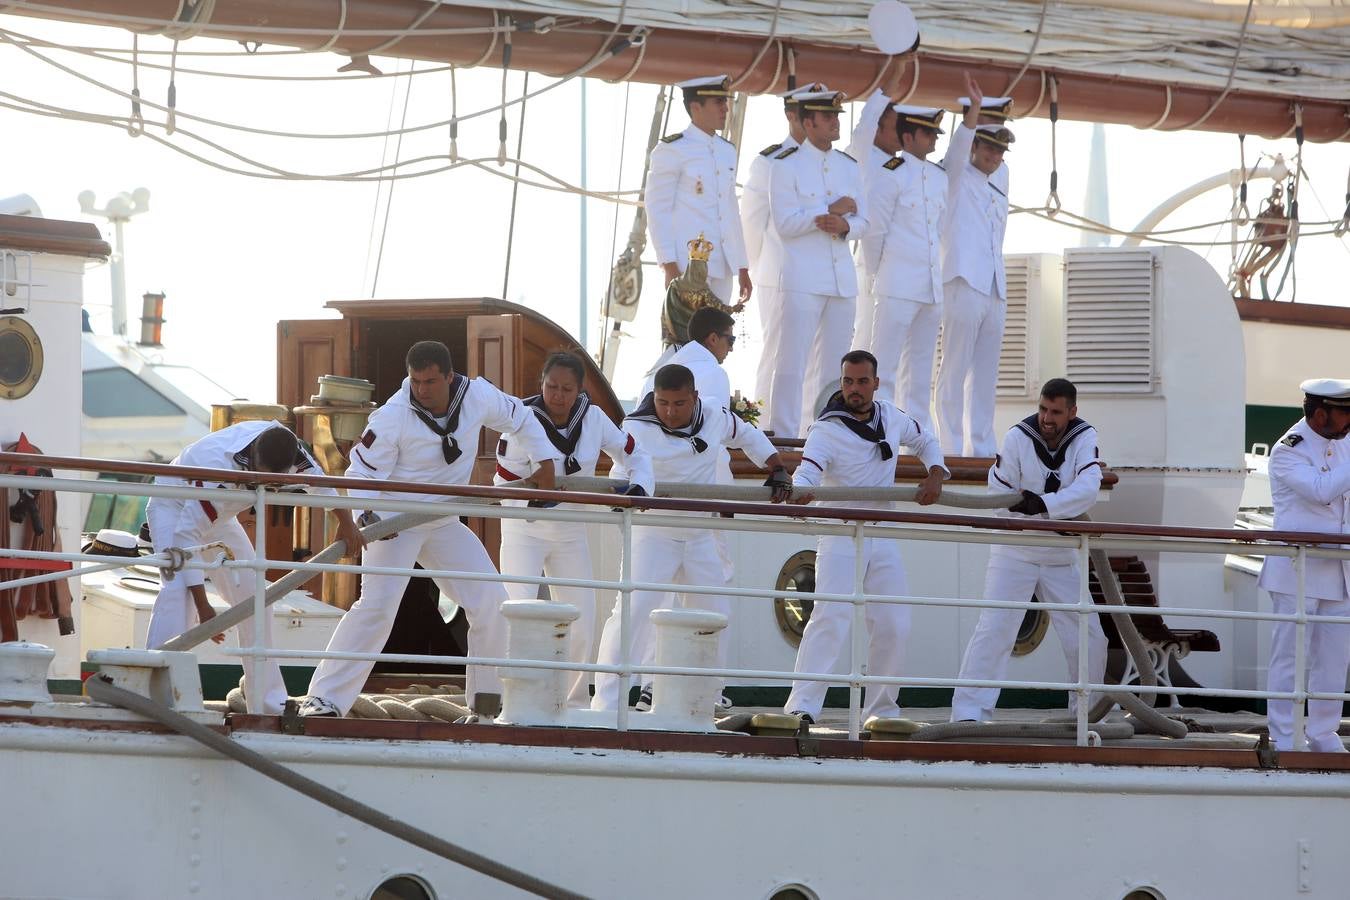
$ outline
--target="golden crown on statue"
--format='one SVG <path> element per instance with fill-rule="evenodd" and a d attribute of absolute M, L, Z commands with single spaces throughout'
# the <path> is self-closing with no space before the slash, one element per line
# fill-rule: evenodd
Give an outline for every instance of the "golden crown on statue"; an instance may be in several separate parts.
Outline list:
<path fill-rule="evenodd" d="M 705 239 L 702 232 L 697 238 L 688 242 L 690 260 L 707 262 L 714 247 L 713 243 Z"/>

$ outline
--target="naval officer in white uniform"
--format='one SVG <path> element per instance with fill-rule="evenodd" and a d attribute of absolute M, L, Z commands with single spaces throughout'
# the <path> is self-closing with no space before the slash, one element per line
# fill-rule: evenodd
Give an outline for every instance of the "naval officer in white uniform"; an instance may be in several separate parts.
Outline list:
<path fill-rule="evenodd" d="M 782 321 L 777 367 L 773 381 L 769 429 L 779 436 L 794 437 L 803 431 L 802 418 L 814 419 L 817 397 L 851 339 L 857 288 L 856 274 L 848 243 L 863 238 L 868 228 L 868 214 L 859 165 L 852 157 L 831 147 L 838 138 L 842 94 L 832 92 L 798 95 L 806 140 L 801 146 L 778 153 L 770 174 L 771 217 L 784 246 L 780 289 Z"/>
<path fill-rule="evenodd" d="M 1013 99 L 1009 97 L 978 97 L 977 125 L 1007 125 L 1011 122 L 1013 109 Z M 1009 196 L 1009 171 L 1005 160 L 990 176 L 990 182 L 1006 196 Z M 962 105 L 962 113 L 964 117 L 975 104 L 970 97 L 960 97 L 957 102 Z"/>
<path fill-rule="evenodd" d="M 1276 530 L 1350 535 L 1350 379 L 1321 379 L 1302 382 L 1304 416 L 1275 445 L 1268 460 Z M 1342 711 L 1342 700 L 1307 700 L 1306 747 L 1293 746 L 1293 701 L 1272 699 L 1267 702 L 1270 739 L 1277 749 L 1346 752 L 1338 733 Z M 1350 655 L 1350 623 L 1310 622 L 1305 625 L 1308 692 L 1345 692 Z M 1350 616 L 1350 560 L 1308 558 L 1304 570 L 1305 609 L 1308 615 Z M 1288 615 L 1297 613 L 1297 574 L 1291 557 L 1266 556 L 1258 585 L 1270 593 L 1274 613 Z M 1297 624 L 1289 621 L 1273 622 L 1268 691 L 1293 692 Z"/>
<path fill-rule="evenodd" d="M 775 157 L 784 151 L 800 145 L 805 138 L 801 123 L 797 95 L 828 90 L 823 84 L 813 83 L 781 94 L 788 133 L 783 140 L 765 148 L 751 161 L 741 200 L 744 235 L 761 327 L 762 345 L 756 375 L 754 398 L 766 409 L 772 405 L 772 380 L 778 357 L 781 322 L 781 306 L 778 300 L 782 245 L 771 219 L 769 197 L 771 167 Z"/>
<path fill-rule="evenodd" d="M 408 376 L 395 394 L 371 414 L 366 431 L 353 447 L 346 477 L 370 479 L 372 489 L 348 491 L 351 496 L 370 498 L 372 509 L 362 519 L 369 522 L 395 514 L 379 510 L 379 499 L 437 501 L 442 495 L 384 491 L 377 486 L 384 480 L 448 485 L 469 484 L 482 428 L 491 428 L 519 442 L 540 466 L 531 476 L 542 490 L 554 485 L 553 449 L 535 415 L 518 399 L 504 394 L 487 381 L 454 373 L 449 348 L 436 341 L 420 341 L 411 347 L 405 360 Z M 416 562 L 429 569 L 482 573 L 496 573 L 482 542 L 455 516 L 412 527 L 366 547 L 361 562 L 368 567 L 412 568 Z M 343 615 L 326 648 L 331 651 L 377 653 L 386 643 L 410 576 L 364 573 L 358 601 Z M 434 582 L 463 608 L 470 627 L 470 655 L 503 659 L 506 648 L 506 626 L 499 605 L 508 598 L 503 583 L 436 578 Z M 373 665 L 371 661 L 324 659 L 314 672 L 300 715 L 345 715 L 359 694 Z M 501 693 L 496 667 L 468 666 L 466 676 L 466 699 L 472 708 L 477 693 Z"/>
<path fill-rule="evenodd" d="M 773 502 L 782 502 L 790 493 L 790 480 L 776 450 L 765 435 L 723 407 L 703 401 L 695 388 L 693 373 L 681 365 L 665 365 L 656 374 L 654 389 L 625 421 L 625 427 L 651 455 L 655 480 L 712 484 L 718 481 L 719 456 L 723 448 L 740 448 L 757 465 L 771 470 L 766 484 L 774 488 Z M 725 584 L 725 572 L 711 529 L 689 528 L 638 527 L 633 534 L 632 578 L 638 582 L 718 586 Z M 637 590 L 631 594 L 630 649 L 623 646 L 620 633 L 621 607 L 617 602 L 604 627 L 597 656 L 599 664 L 618 665 L 624 657 L 639 662 L 649 639 L 651 611 L 671 604 L 669 593 Z M 613 674 L 597 673 L 592 709 L 615 710 L 620 700 L 620 678 Z M 728 614 L 731 602 L 724 595 L 686 594 L 685 606 Z M 725 665 L 727 642 L 719 641 L 718 666 Z M 615 477 L 627 477 L 623 464 L 615 468 Z"/>
<path fill-rule="evenodd" d="M 717 133 L 726 126 L 731 89 L 726 75 L 692 79 L 679 84 L 691 123 L 685 130 L 662 138 L 652 150 L 644 199 L 653 246 L 664 273 L 666 286 L 680 274 L 686 261 L 688 243 L 702 236 L 714 245 L 708 260 L 708 285 L 723 303 L 734 304 L 733 295 L 746 302 L 752 290 L 736 188 L 736 147 Z"/>
<path fill-rule="evenodd" d="M 817 486 L 868 487 L 893 486 L 899 449 L 903 444 L 920 459 L 928 473 L 919 486 L 918 501 L 922 506 L 936 502 L 948 473 L 935 436 L 922 430 L 911 416 L 875 396 L 877 388 L 876 359 L 866 351 L 854 350 L 842 356 L 840 388 L 808 431 L 801 462 L 793 476 L 794 502 L 807 503 L 814 499 L 811 490 Z M 820 600 L 814 606 L 798 651 L 795 672 L 830 673 L 848 644 L 853 618 L 852 603 Z M 904 604 L 866 603 L 865 616 L 868 631 L 866 673 L 878 676 L 900 676 L 910 624 L 910 608 Z M 903 596 L 907 590 L 898 541 L 869 537 L 863 541 L 864 593 Z M 850 536 L 828 535 L 819 538 L 816 562 L 816 591 L 848 594 L 854 590 L 855 544 Z M 813 723 L 820 715 L 828 685 L 821 681 L 794 681 L 784 709 Z M 898 716 L 898 686 L 867 687 L 864 716 L 890 718 Z M 824 505 L 887 509 L 890 503 L 850 501 Z"/>
<path fill-rule="evenodd" d="M 584 367 L 578 356 L 564 351 L 551 354 L 543 364 L 540 393 L 522 401 L 538 420 L 551 445 L 555 473 L 593 477 L 601 451 L 626 469 L 630 483 L 625 494 L 644 497 L 654 492 L 650 458 L 632 436 L 617 427 L 600 407 L 593 405 L 584 389 Z M 502 519 L 499 561 L 501 573 L 588 581 L 594 577 L 586 527 L 574 522 L 516 519 Z M 567 658 L 573 662 L 593 662 L 596 608 L 595 589 L 550 584 L 551 599 L 576 606 L 581 616 L 571 624 Z M 504 435 L 497 443 L 495 484 L 509 486 L 539 467 L 522 442 Z M 570 675 L 566 704 L 577 709 L 590 704 L 590 673 L 580 672 Z M 510 599 L 534 599 L 539 595 L 539 585 L 515 582 L 505 585 Z M 525 501 L 506 500 L 503 505 L 525 506 Z M 530 506 L 545 504 L 531 500 Z"/>
<path fill-rule="evenodd" d="M 324 474 L 320 466 L 289 429 L 275 421 L 246 421 L 208 434 L 182 450 L 171 465 L 273 473 Z M 188 500 L 156 497 L 148 501 L 146 515 L 155 552 L 222 542 L 237 562 L 255 559 L 255 547 L 236 516 L 253 505 L 251 499 Z M 215 616 L 204 589 L 204 570 L 188 568 L 162 577 L 148 627 L 146 647 L 153 650 L 190 628 L 193 610 L 198 620 L 205 621 Z M 252 601 L 257 583 L 253 571 L 221 567 L 209 573 L 213 586 L 229 605 Z M 264 714 L 279 715 L 288 699 L 277 659 L 260 662 L 258 675 Z M 338 524 L 337 536 L 355 553 L 364 543 L 348 510 L 334 510 Z M 254 621 L 250 617 L 239 624 L 241 646 L 251 646 L 254 639 Z M 270 613 L 262 619 L 262 644 L 273 646 Z M 154 483 L 177 485 L 190 483 L 176 476 L 157 476 Z M 337 493 L 331 488 L 313 488 L 313 493 L 332 496 Z M 206 483 L 207 487 L 236 486 Z"/>
<path fill-rule="evenodd" d="M 1096 430 L 1077 416 L 1076 387 L 1066 379 L 1056 378 L 1043 385 L 1037 413 L 1009 428 L 987 481 L 991 492 L 1021 491 L 1022 499 L 1010 508 L 1014 517 L 1027 516 L 1070 520 L 1093 507 L 1103 478 Z M 1078 604 L 1081 590 L 1079 555 L 1075 549 L 996 545 L 991 547 L 984 592 L 985 600 L 1029 601 L 1035 593 L 1046 603 Z M 965 679 L 1003 680 L 1021 622 L 1026 610 L 985 608 L 966 650 L 958 677 Z M 959 687 L 954 691 L 952 721 L 989 721 L 1000 692 L 998 688 Z M 1066 655 L 1070 682 L 1078 679 L 1078 614 L 1056 610 L 1049 613 Z M 1088 615 L 1089 641 L 1088 675 L 1091 682 L 1100 684 L 1105 674 L 1107 642 L 1097 614 Z M 1070 709 L 1076 708 L 1075 695 L 1070 693 Z"/>
<path fill-rule="evenodd" d="M 1005 322 L 1007 290 L 1003 249 L 1009 206 L 1007 195 L 991 179 L 1015 137 L 1007 127 L 979 124 L 972 130 L 962 123 L 944 160 L 950 184 L 948 225 L 944 253 L 943 355 L 937 381 L 938 417 L 944 451 L 950 455 L 991 456 L 995 450 L 993 421 L 998 364 Z"/>

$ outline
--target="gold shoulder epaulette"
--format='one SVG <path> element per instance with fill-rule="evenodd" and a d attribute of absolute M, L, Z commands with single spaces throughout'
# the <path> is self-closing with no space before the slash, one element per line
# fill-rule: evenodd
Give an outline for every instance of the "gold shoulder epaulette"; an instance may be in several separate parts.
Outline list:
<path fill-rule="evenodd" d="M 844 156 L 852 161 L 856 162 L 856 159 L 849 154 L 841 150 L 836 149 L 835 153 L 836 152 Z"/>
<path fill-rule="evenodd" d="M 799 148 L 795 146 L 787 149 L 776 155 L 774 159 L 780 160 L 788 157 L 797 151 Z"/>
<path fill-rule="evenodd" d="M 662 137 L 661 141 L 665 143 L 672 143 L 680 139 L 685 135 L 681 132 Z"/>
<path fill-rule="evenodd" d="M 782 148 L 782 143 L 774 143 L 760 152 L 760 156 L 769 156 Z"/>
<path fill-rule="evenodd" d="M 883 163 L 883 167 L 888 170 L 897 170 L 904 162 L 904 157 L 895 157 Z"/>

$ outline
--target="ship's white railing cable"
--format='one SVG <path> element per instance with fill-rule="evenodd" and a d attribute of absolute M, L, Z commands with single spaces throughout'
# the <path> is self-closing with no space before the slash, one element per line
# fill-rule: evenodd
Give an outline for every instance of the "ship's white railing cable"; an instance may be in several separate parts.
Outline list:
<path fill-rule="evenodd" d="M 1077 548 L 1080 554 L 1098 549 L 1177 553 L 1293 557 L 1299 576 L 1294 614 L 1171 606 L 1129 607 L 1128 614 L 1256 622 L 1293 622 L 1301 633 L 1312 622 L 1350 624 L 1350 617 L 1308 615 L 1302 569 L 1307 558 L 1350 559 L 1345 535 L 1300 536 L 1295 542 L 1258 541 L 1262 532 L 1214 530 L 1192 537 L 1200 529 L 1152 528 L 1139 535 L 1139 527 L 1054 521 L 1051 531 L 1040 530 L 1033 520 L 967 519 L 961 527 L 939 524 L 944 517 L 857 509 L 738 504 L 736 519 L 688 515 L 700 502 L 553 492 L 561 507 L 543 508 L 486 505 L 492 496 L 508 499 L 539 492 L 465 487 L 457 490 L 478 495 L 439 501 L 380 499 L 381 509 L 430 515 L 466 515 L 620 525 L 626 560 L 631 559 L 631 538 L 634 527 L 692 528 L 808 535 L 836 534 L 859 538 Z M 1058 610 L 1075 613 L 1086 628 L 1086 615 L 1121 612 L 1120 606 L 1092 603 L 1089 594 L 1076 604 L 864 593 L 860 581 L 842 593 L 637 582 L 626 564 L 618 582 L 602 578 L 572 579 L 267 559 L 261 552 L 255 560 L 224 560 L 221 566 L 259 572 L 255 603 L 239 605 L 255 615 L 268 601 L 265 570 L 289 568 L 300 583 L 306 578 L 295 573 L 348 572 L 525 584 L 571 586 L 619 592 L 621 614 L 627 617 L 633 590 L 726 596 L 744 601 L 776 598 L 863 603 L 885 603 L 952 608 Z M 1081 696 L 1123 690 L 1121 685 L 1089 682 L 1081 669 L 1074 681 L 988 680 L 919 676 L 877 676 L 864 673 L 855 654 L 848 675 L 735 668 L 698 669 L 637 665 L 627 658 L 618 666 L 484 657 L 302 651 L 263 647 L 225 651 L 245 659 L 349 659 L 519 667 L 614 673 L 626 679 L 635 674 L 710 675 L 723 678 L 839 682 L 846 679 L 851 689 L 877 685 L 950 688 L 962 686 L 1071 691 Z M 262 521 L 269 505 L 357 509 L 369 507 L 370 500 L 267 491 L 260 487 L 245 491 L 173 485 L 0 475 L 0 486 L 23 486 L 59 491 L 217 499 L 251 497 Z M 1305 655 L 1296 653 L 1294 688 L 1289 692 L 1131 684 L 1127 691 L 1143 695 L 1179 695 L 1294 701 L 1295 734 L 1304 735 L 1302 702 L 1308 699 L 1348 700 L 1350 693 L 1307 691 Z M 857 738 L 858 711 L 854 702 L 850 714 L 850 734 Z M 199 631 L 217 633 L 225 620 L 218 616 Z M 1086 746 L 1090 736 L 1080 720 L 1077 740 Z M 616 725 L 626 727 L 627 710 L 621 702 Z M 308 483 L 321 484 L 339 479 L 307 478 Z M 39 556 L 5 550 L 7 556 Z M 437 486 L 448 494 L 457 489 Z"/>

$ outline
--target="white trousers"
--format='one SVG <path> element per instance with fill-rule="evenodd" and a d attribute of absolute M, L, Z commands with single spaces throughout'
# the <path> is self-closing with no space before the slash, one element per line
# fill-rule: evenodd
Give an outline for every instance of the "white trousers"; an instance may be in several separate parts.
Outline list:
<path fill-rule="evenodd" d="M 502 573 L 572 579 L 590 579 L 594 576 L 585 526 L 573 523 L 534 522 L 516 519 L 505 519 L 501 521 L 500 568 Z M 549 585 L 549 593 L 552 601 L 574 605 L 581 614 L 570 624 L 567 659 L 587 664 L 593 661 L 596 602 L 594 589 Z M 568 706 L 580 708 L 590 704 L 590 672 L 576 672 L 569 675 Z M 506 589 L 511 600 L 530 600 L 539 596 L 539 585 L 507 582 Z"/>
<path fill-rule="evenodd" d="M 725 582 L 724 566 L 713 532 L 688 529 L 638 528 L 634 530 L 632 570 L 634 581 L 721 587 Z M 633 591 L 630 602 L 630 644 L 626 648 L 621 641 L 621 601 L 616 603 L 604 626 L 597 654 L 599 664 L 618 665 L 626 658 L 634 662 L 645 661 L 654 646 L 650 616 L 656 609 L 673 607 L 672 593 L 653 591 Z M 592 709 L 615 710 L 620 702 L 620 676 L 610 673 L 596 673 Z M 683 605 L 688 608 L 702 609 L 729 615 L 731 601 L 723 595 L 686 594 Z M 719 635 L 717 667 L 725 667 L 727 640 Z"/>
<path fill-rule="evenodd" d="M 998 368 L 1006 316 L 1006 302 L 996 295 L 977 290 L 959 278 L 946 283 L 942 317 L 943 353 L 937 380 L 937 400 L 941 443 L 944 454 L 989 457 L 998 453 L 993 424 Z"/>
<path fill-rule="evenodd" d="M 862 349 L 871 350 L 875 302 L 875 295 L 872 289 L 872 281 L 860 256 L 856 264 L 857 281 L 859 290 L 855 312 L 853 335 L 850 349 Z"/>
<path fill-rule="evenodd" d="M 196 502 L 153 497 L 147 506 L 147 516 L 155 552 L 160 553 L 168 548 L 201 545 L 218 541 L 224 543 L 238 562 L 256 559 L 255 549 L 237 518 L 221 516 L 204 531 L 189 534 L 178 530 L 185 518 L 183 512 L 185 505 Z M 168 580 L 163 580 L 153 607 L 146 640 L 146 647 L 154 650 L 197 623 L 196 609 L 188 589 L 190 578 L 181 572 Z M 218 594 L 231 606 L 253 602 L 256 583 L 254 573 L 249 570 L 220 568 L 209 572 L 207 576 Z M 277 659 L 258 662 L 258 677 L 261 687 L 263 713 L 271 715 L 280 715 L 288 697 Z M 240 645 L 248 648 L 254 641 L 254 620 L 251 616 L 238 625 Z M 262 641 L 264 646 L 273 646 L 271 609 L 262 622 Z M 246 679 L 244 690 L 248 694 L 252 689 Z"/>
<path fill-rule="evenodd" d="M 457 520 L 433 527 L 404 531 L 389 540 L 373 542 L 363 551 L 362 564 L 368 567 L 411 568 L 416 562 L 429 569 L 488 574 L 496 571 L 477 536 Z M 410 575 L 362 574 L 360 598 L 342 617 L 326 649 L 331 651 L 376 653 L 382 650 L 388 638 Z M 469 626 L 469 655 L 504 658 L 506 651 L 506 625 L 499 606 L 508 596 L 502 583 L 435 578 L 436 585 L 463 607 Z M 374 664 L 369 661 L 328 659 L 321 662 L 312 679 L 308 694 L 330 700 L 345 715 L 359 694 Z M 471 707 L 475 693 L 501 693 L 501 683 L 495 667 L 469 666 L 466 673 L 466 693 Z"/>
<path fill-rule="evenodd" d="M 799 647 L 794 672 L 833 673 L 842 655 L 847 653 L 853 620 L 853 604 L 839 601 L 816 601 Z M 867 633 L 867 657 L 863 673 L 878 676 L 900 676 L 912 615 L 909 606 L 892 603 L 867 603 L 864 608 Z M 864 540 L 864 593 L 905 595 L 907 584 L 897 541 L 869 538 Z M 855 546 L 850 537 L 827 536 L 819 540 L 816 564 L 816 589 L 821 592 L 852 593 L 855 569 Z M 788 712 L 805 712 L 818 719 L 829 684 L 819 681 L 794 681 L 784 709 Z M 866 687 L 863 717 L 895 718 L 899 714 L 897 685 Z"/>
<path fill-rule="evenodd" d="M 818 413 L 817 399 L 826 384 L 838 380 L 840 359 L 850 348 L 853 325 L 855 298 L 807 293 L 780 289 L 781 325 L 779 349 L 771 394 L 773 399 L 768 428 L 781 437 L 800 437 Z"/>
<path fill-rule="evenodd" d="M 1049 565 L 996 555 L 990 561 L 986 576 L 984 600 L 1029 601 L 1035 593 L 1043 602 L 1077 604 L 1080 598 L 1081 585 L 1079 565 Z M 965 653 L 958 678 L 964 679 L 1003 680 L 1006 675 L 1017 633 L 1027 611 L 1020 609 L 984 609 Z M 960 687 L 954 690 L 952 721 L 966 720 L 989 721 L 1001 692 L 999 688 Z M 1061 611 L 1050 611 L 1051 622 L 1063 648 L 1068 663 L 1069 681 L 1078 681 L 1078 614 Z M 1096 613 L 1088 616 L 1089 641 L 1088 678 L 1099 684 L 1105 676 L 1107 641 Z M 1070 693 L 1069 709 L 1076 709 L 1076 694 Z"/>
<path fill-rule="evenodd" d="M 875 305 L 872 332 L 874 336 L 872 350 L 878 361 L 879 396 L 894 403 L 914 418 L 924 430 L 933 433 L 932 407 L 934 358 L 942 315 L 942 305 L 879 295 Z"/>
<path fill-rule="evenodd" d="M 754 399 L 760 401 L 762 412 L 772 408 L 772 389 L 774 375 L 779 356 L 781 314 L 778 287 L 770 285 L 756 284 L 754 298 L 758 306 L 763 345 L 756 370 L 755 391 Z M 765 428 L 769 428 L 767 412 L 764 419 Z"/>
<path fill-rule="evenodd" d="M 1350 624 L 1311 622 L 1305 625 L 1307 678 L 1307 690 L 1311 692 L 1342 692 L 1346 689 L 1347 671 L 1350 666 Z M 1308 700 L 1305 731 L 1308 749 L 1319 752 L 1339 752 L 1344 746 L 1337 735 L 1342 713 L 1342 700 Z M 1294 686 L 1296 622 L 1277 621 L 1273 625 L 1267 689 L 1271 691 L 1292 691 Z M 1306 749 L 1293 747 L 1293 701 L 1272 699 L 1267 702 L 1270 739 L 1278 750 Z M 1350 616 L 1350 600 L 1330 600 L 1307 597 L 1306 610 L 1309 615 Z M 1289 594 L 1271 592 L 1273 611 L 1278 614 L 1295 614 L 1296 596 Z"/>

